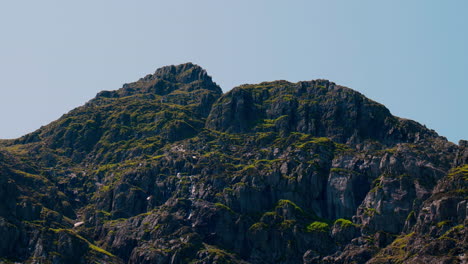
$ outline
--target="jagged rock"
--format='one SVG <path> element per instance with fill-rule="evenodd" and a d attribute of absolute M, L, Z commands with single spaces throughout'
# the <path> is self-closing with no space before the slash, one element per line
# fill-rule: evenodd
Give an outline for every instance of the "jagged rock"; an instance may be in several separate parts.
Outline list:
<path fill-rule="evenodd" d="M 359 226 L 355 224 L 348 220 L 342 219 L 338 219 L 334 224 L 332 228 L 331 234 L 333 239 L 338 243 L 342 245 L 345 245 L 349 243 L 353 239 L 359 236 L 360 234 Z"/>
<path fill-rule="evenodd" d="M 461 166 L 465 164 L 468 164 L 468 141 L 464 140 L 460 140 L 459 144 L 459 148 L 457 152 L 454 164 L 454 167 Z"/>

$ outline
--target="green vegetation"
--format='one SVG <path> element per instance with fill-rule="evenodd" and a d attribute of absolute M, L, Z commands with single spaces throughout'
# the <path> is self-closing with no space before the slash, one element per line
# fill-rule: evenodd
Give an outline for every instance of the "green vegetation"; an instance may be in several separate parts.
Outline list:
<path fill-rule="evenodd" d="M 39 175 L 33 174 L 26 172 L 20 170 L 12 169 L 12 172 L 22 176 L 26 180 L 30 180 L 33 182 L 38 181 L 42 181 L 46 183 L 50 181 L 48 179 L 44 177 Z"/>
<path fill-rule="evenodd" d="M 408 221 L 412 218 L 415 217 L 415 212 L 413 211 L 411 211 L 408 215 L 406 219 L 406 221 Z"/>
<path fill-rule="evenodd" d="M 449 177 L 453 177 L 457 175 L 461 175 L 463 178 L 463 180 L 468 181 L 468 164 L 466 164 L 464 165 L 453 169 L 448 173 Z"/>
<path fill-rule="evenodd" d="M 233 214 L 235 214 L 235 213 L 232 209 L 225 205 L 220 203 L 215 203 L 215 206 L 222 209 L 226 210 Z"/>
<path fill-rule="evenodd" d="M 383 185 L 382 184 L 382 178 L 381 177 L 377 178 L 373 181 L 373 188 L 369 191 L 373 193 L 379 191 L 377 190 L 382 189 Z"/>
<path fill-rule="evenodd" d="M 269 226 L 265 223 L 261 222 L 258 222 L 254 224 L 248 229 L 251 231 L 259 231 L 257 230 L 267 229 L 268 227 Z"/>
<path fill-rule="evenodd" d="M 280 225 L 280 229 L 291 229 L 296 223 L 296 221 L 294 220 L 284 220 Z"/>
<path fill-rule="evenodd" d="M 260 123 L 256 125 L 256 130 L 264 131 L 268 131 L 268 130 L 273 128 L 277 126 L 277 124 L 288 117 L 288 115 L 282 115 L 275 119 L 263 119 Z"/>
<path fill-rule="evenodd" d="M 232 263 L 237 263 L 237 262 L 233 260 L 240 258 L 239 257 L 235 255 L 235 254 L 224 249 L 219 248 L 215 246 L 206 244 L 207 243 L 203 243 L 203 245 L 205 249 L 202 251 L 204 255 L 208 255 L 211 259 L 215 259 L 217 263 L 227 263 L 225 264 Z M 185 259 L 184 263 L 190 263 L 188 264 L 198 263 L 197 259 L 195 259 L 190 261 Z"/>
<path fill-rule="evenodd" d="M 333 143 L 329 138 L 323 137 L 316 137 L 318 138 L 313 138 L 310 140 L 306 142 L 298 144 L 297 147 L 300 149 L 304 150 L 308 150 L 317 146 L 327 146 L 332 143 Z"/>
<path fill-rule="evenodd" d="M 99 253 L 104 254 L 111 257 L 114 257 L 114 255 L 99 247 L 91 243 L 86 239 L 76 233 L 72 230 L 68 229 L 54 229 L 50 228 L 49 230 L 54 232 L 55 233 L 66 233 L 71 236 L 75 237 L 81 240 L 87 244 L 90 249 Z"/>
<path fill-rule="evenodd" d="M 351 170 L 340 168 L 332 168 L 331 167 L 330 172 L 333 172 L 341 175 L 345 175 L 358 174 L 357 172 Z"/>
<path fill-rule="evenodd" d="M 274 211 L 270 211 L 272 212 L 265 212 L 263 215 L 263 217 L 276 216 L 276 212 Z"/>
<path fill-rule="evenodd" d="M 290 200 L 286 200 L 282 199 L 281 201 L 280 199 L 277 205 L 277 208 L 280 207 L 292 206 L 294 209 L 302 214 L 304 214 L 304 210 L 291 201 Z"/>
<path fill-rule="evenodd" d="M 376 214 L 380 214 L 375 208 L 371 208 L 368 207 L 364 208 L 364 215 L 372 217 Z"/>
<path fill-rule="evenodd" d="M 306 231 L 309 232 L 328 232 L 330 228 L 328 223 L 316 221 L 315 221 L 306 226 Z"/>
<path fill-rule="evenodd" d="M 230 256 L 228 255 L 230 254 L 225 251 L 215 247 L 209 247 L 208 246 L 207 251 L 209 254 L 213 254 L 217 256 L 218 257 L 220 257 L 224 258 Z"/>
<path fill-rule="evenodd" d="M 378 155 L 382 155 L 387 153 L 391 154 L 395 154 L 397 152 L 397 148 L 395 147 L 393 148 L 389 148 L 380 150 L 375 153 Z"/>
<path fill-rule="evenodd" d="M 374 258 L 375 263 L 387 263 L 404 264 L 407 260 L 413 256 L 408 250 L 407 247 L 409 242 L 414 235 L 414 233 L 409 233 L 411 234 L 401 236 L 396 239 L 385 249 L 379 252 Z"/>
<path fill-rule="evenodd" d="M 342 228 L 347 228 L 352 226 L 356 226 L 357 225 L 351 222 L 351 221 L 346 219 L 340 218 L 341 219 L 337 219 L 334 223 L 335 225 L 339 225 Z"/>
<path fill-rule="evenodd" d="M 151 160 L 158 160 L 166 156 L 164 155 L 157 155 L 152 157 L 151 156 Z"/>
<path fill-rule="evenodd" d="M 353 151 L 353 149 L 349 146 L 345 144 L 337 143 L 335 141 L 334 145 L 335 143 L 335 152 L 341 154 L 345 153 L 349 153 Z"/>
<path fill-rule="evenodd" d="M 447 220 L 443 220 L 445 221 L 442 221 L 436 224 L 437 227 L 440 228 L 451 223 L 451 221 Z"/>
<path fill-rule="evenodd" d="M 444 233 L 439 239 L 449 239 L 453 240 L 455 239 L 451 237 L 465 228 L 465 226 L 461 224 L 453 227 Z M 461 242 L 456 240 L 457 244 L 458 243 Z"/>
<path fill-rule="evenodd" d="M 90 249 L 100 253 L 103 254 L 108 255 L 106 256 L 114 257 L 114 255 L 107 251 L 90 243 L 88 244 L 90 248 Z"/>
<path fill-rule="evenodd" d="M 96 211 L 96 212 L 101 214 L 107 217 L 110 217 L 111 215 L 111 213 L 103 210 L 100 210 Z"/>

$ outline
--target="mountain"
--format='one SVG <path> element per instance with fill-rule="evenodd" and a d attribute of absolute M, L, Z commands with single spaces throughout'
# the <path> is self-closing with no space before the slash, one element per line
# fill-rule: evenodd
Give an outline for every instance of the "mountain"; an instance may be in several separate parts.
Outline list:
<path fill-rule="evenodd" d="M 353 90 L 326 80 L 297 82 L 277 81 L 239 86 L 224 94 L 202 67 L 188 63 L 163 68 L 115 91 L 102 91 L 86 104 L 71 111 L 52 123 L 18 139 L 0 141 L 0 235 L 0 263 L 289 263 L 466 263 L 468 248 L 467 232 L 468 194 L 468 140 L 455 145 L 419 123 L 393 116 L 386 107 Z"/>

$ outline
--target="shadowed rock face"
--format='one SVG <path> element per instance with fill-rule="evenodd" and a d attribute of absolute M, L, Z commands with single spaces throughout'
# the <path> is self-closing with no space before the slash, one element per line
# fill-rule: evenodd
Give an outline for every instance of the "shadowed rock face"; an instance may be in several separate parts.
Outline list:
<path fill-rule="evenodd" d="M 333 263 L 462 263 L 467 247 L 467 145 L 465 140 L 457 146 L 416 122 L 392 116 L 388 109 L 357 92 L 325 80 L 292 83 L 281 81 L 239 86 L 224 94 L 201 67 L 189 63 L 164 67 L 134 83 L 126 84 L 119 90 L 101 92 L 92 100 L 48 125 L 19 139 L 0 142 L 0 230 L 4 238 L 0 243 L 0 262 L 16 261 L 35 263 Z"/>

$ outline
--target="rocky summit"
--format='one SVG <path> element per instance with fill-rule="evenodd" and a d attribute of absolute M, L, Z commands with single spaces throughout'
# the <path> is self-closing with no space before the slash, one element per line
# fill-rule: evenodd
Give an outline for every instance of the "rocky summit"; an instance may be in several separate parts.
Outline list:
<path fill-rule="evenodd" d="M 115 91 L 102 91 L 93 99 L 34 132 L 17 139 L 0 141 L 0 263 L 173 263 L 209 264 L 215 263 L 468 263 L 468 141 L 460 141 L 458 146 L 417 122 L 393 116 L 387 108 L 355 91 L 326 80 L 296 82 L 278 81 L 238 86 L 225 94 L 201 66 L 187 64 L 165 67 Z"/>

